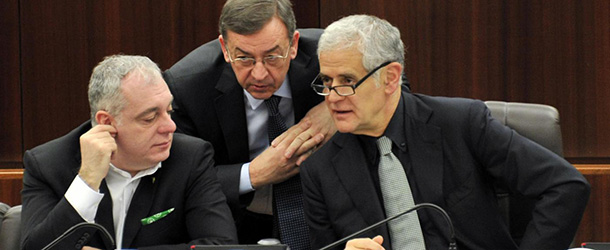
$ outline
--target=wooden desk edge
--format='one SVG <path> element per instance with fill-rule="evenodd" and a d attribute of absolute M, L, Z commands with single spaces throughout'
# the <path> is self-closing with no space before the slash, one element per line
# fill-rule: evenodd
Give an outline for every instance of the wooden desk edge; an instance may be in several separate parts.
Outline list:
<path fill-rule="evenodd" d="M 0 169 L 0 179 L 22 179 L 23 175 L 24 169 Z"/>
<path fill-rule="evenodd" d="M 591 174 L 589 175 L 609 174 L 610 174 L 610 164 L 574 164 L 574 165 L 578 171 L 579 170 L 583 175 Z"/>
<path fill-rule="evenodd" d="M 573 164 L 581 173 L 586 174 L 610 174 L 610 164 Z M 12 178 L 19 177 L 23 175 L 24 169 L 20 168 L 21 169 L 0 169 L 0 178 Z"/>

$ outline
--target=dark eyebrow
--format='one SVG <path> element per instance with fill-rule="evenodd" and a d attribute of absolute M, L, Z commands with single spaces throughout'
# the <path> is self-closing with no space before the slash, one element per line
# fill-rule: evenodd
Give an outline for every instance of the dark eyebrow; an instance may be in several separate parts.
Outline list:
<path fill-rule="evenodd" d="M 244 50 L 238 47 L 236 47 L 235 50 L 247 55 L 251 55 L 251 53 Z M 280 49 L 279 45 L 276 45 L 276 46 L 266 51 L 265 52 L 265 53 L 269 53 L 277 50 Z"/>
<path fill-rule="evenodd" d="M 265 52 L 265 53 L 269 53 L 277 50 L 280 49 L 279 45 L 276 45 L 276 46 L 271 49 L 270 49 L 266 51 Z"/>

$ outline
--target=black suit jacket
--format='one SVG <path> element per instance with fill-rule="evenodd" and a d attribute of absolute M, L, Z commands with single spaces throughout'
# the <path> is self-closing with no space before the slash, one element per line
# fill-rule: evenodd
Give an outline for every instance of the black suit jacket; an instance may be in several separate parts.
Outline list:
<path fill-rule="evenodd" d="M 237 242 L 236 232 L 230 211 L 215 175 L 212 156 L 213 150 L 210 144 L 199 139 L 180 134 L 174 134 L 169 158 L 162 163 L 162 167 L 154 174 L 143 178 L 133 196 L 125 223 L 123 247 L 144 249 L 148 246 L 156 246 L 149 249 L 186 249 L 193 244 L 233 244 Z M 80 150 L 79 137 L 91 128 L 90 122 L 86 122 L 66 135 L 25 152 L 24 160 L 25 168 L 23 181 L 24 185 L 22 193 L 23 208 L 22 215 L 23 249 L 41 249 L 50 242 L 72 226 L 85 221 L 63 196 L 80 169 Z M 54 249 L 73 249 L 83 245 L 97 246 L 106 249 L 103 245 L 100 236 L 90 229 L 78 230 Z M 99 191 L 105 194 L 99 206 L 95 222 L 105 227 L 114 239 L 115 235 L 112 216 L 112 201 L 104 180 Z M 149 225 L 142 225 L 140 220 L 171 208 L 176 209 L 165 217 Z"/>
<path fill-rule="evenodd" d="M 211 142 L 215 151 L 214 159 L 217 165 L 218 176 L 225 194 L 237 218 L 252 199 L 252 193 L 240 197 L 239 190 L 240 169 L 243 164 L 250 161 L 249 153 L 247 124 L 243 89 L 238 83 L 232 68 L 224 59 L 219 41 L 214 40 L 199 47 L 178 62 L 163 74 L 174 97 L 173 107 L 175 111 L 172 117 L 176 123 L 179 131 Z M 315 93 L 309 85 L 319 72 L 319 66 L 316 52 L 318 39 L 322 32 L 322 29 L 300 29 L 300 36 L 297 57 L 291 62 L 288 74 L 292 95 L 296 123 L 305 116 L 309 109 L 321 102 L 323 98 Z"/>
<path fill-rule="evenodd" d="M 499 212 L 493 188 L 494 183 L 508 186 L 511 192 L 538 199 L 532 220 L 524 236 L 520 249 L 566 249 L 572 240 L 587 202 L 590 188 L 583 176 L 572 166 L 562 158 L 539 145 L 521 136 L 493 119 L 483 102 L 468 99 L 433 97 L 403 93 L 404 126 L 409 164 L 405 164 L 416 203 L 433 203 L 445 209 L 453 221 L 459 249 L 517 249 Z M 338 133 L 334 137 L 306 161 L 300 169 L 304 190 L 306 215 L 311 231 L 313 249 L 319 248 L 386 218 L 383 206 L 359 139 L 355 135 Z M 445 249 L 448 245 L 448 227 L 440 215 L 430 210 L 419 210 L 418 214 L 428 249 Z M 366 234 L 369 238 L 378 235 L 384 236 L 384 248 L 390 249 L 387 225 Z"/>

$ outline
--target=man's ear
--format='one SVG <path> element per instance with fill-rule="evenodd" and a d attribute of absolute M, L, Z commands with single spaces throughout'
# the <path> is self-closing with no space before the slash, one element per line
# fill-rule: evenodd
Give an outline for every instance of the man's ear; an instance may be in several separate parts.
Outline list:
<path fill-rule="evenodd" d="M 386 93 L 390 94 L 393 93 L 398 89 L 400 90 L 400 80 L 402 76 L 402 74 L 403 68 L 401 64 L 397 62 L 392 62 L 386 66 L 385 75 Z"/>
<path fill-rule="evenodd" d="M 108 112 L 104 110 L 98 110 L 95 115 L 95 119 L 98 125 L 99 124 L 108 125 L 112 125 L 114 122 L 114 117 Z"/>
<path fill-rule="evenodd" d="M 228 53 L 226 49 L 226 42 L 223 37 L 222 35 L 218 35 L 220 36 L 218 37 L 221 47 L 225 60 L 228 63 L 230 63 L 229 56 L 228 58 Z"/>
<path fill-rule="evenodd" d="M 292 43 L 292 46 L 291 46 L 289 55 L 291 59 L 295 59 L 297 55 L 299 38 L 300 38 L 300 32 L 295 30 L 291 43 Z"/>

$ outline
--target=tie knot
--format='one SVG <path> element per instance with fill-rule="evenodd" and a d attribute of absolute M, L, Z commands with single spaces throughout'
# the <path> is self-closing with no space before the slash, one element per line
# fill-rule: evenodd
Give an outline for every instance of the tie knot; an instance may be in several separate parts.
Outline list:
<path fill-rule="evenodd" d="M 279 113 L 279 109 L 278 107 L 281 97 L 274 95 L 272 95 L 272 96 L 264 101 L 269 111 L 270 116 L 271 115 L 275 115 Z"/>
<path fill-rule="evenodd" d="M 384 136 L 375 141 L 379 150 L 382 155 L 386 155 L 390 153 L 391 153 L 392 146 L 392 142 L 388 137 Z"/>

